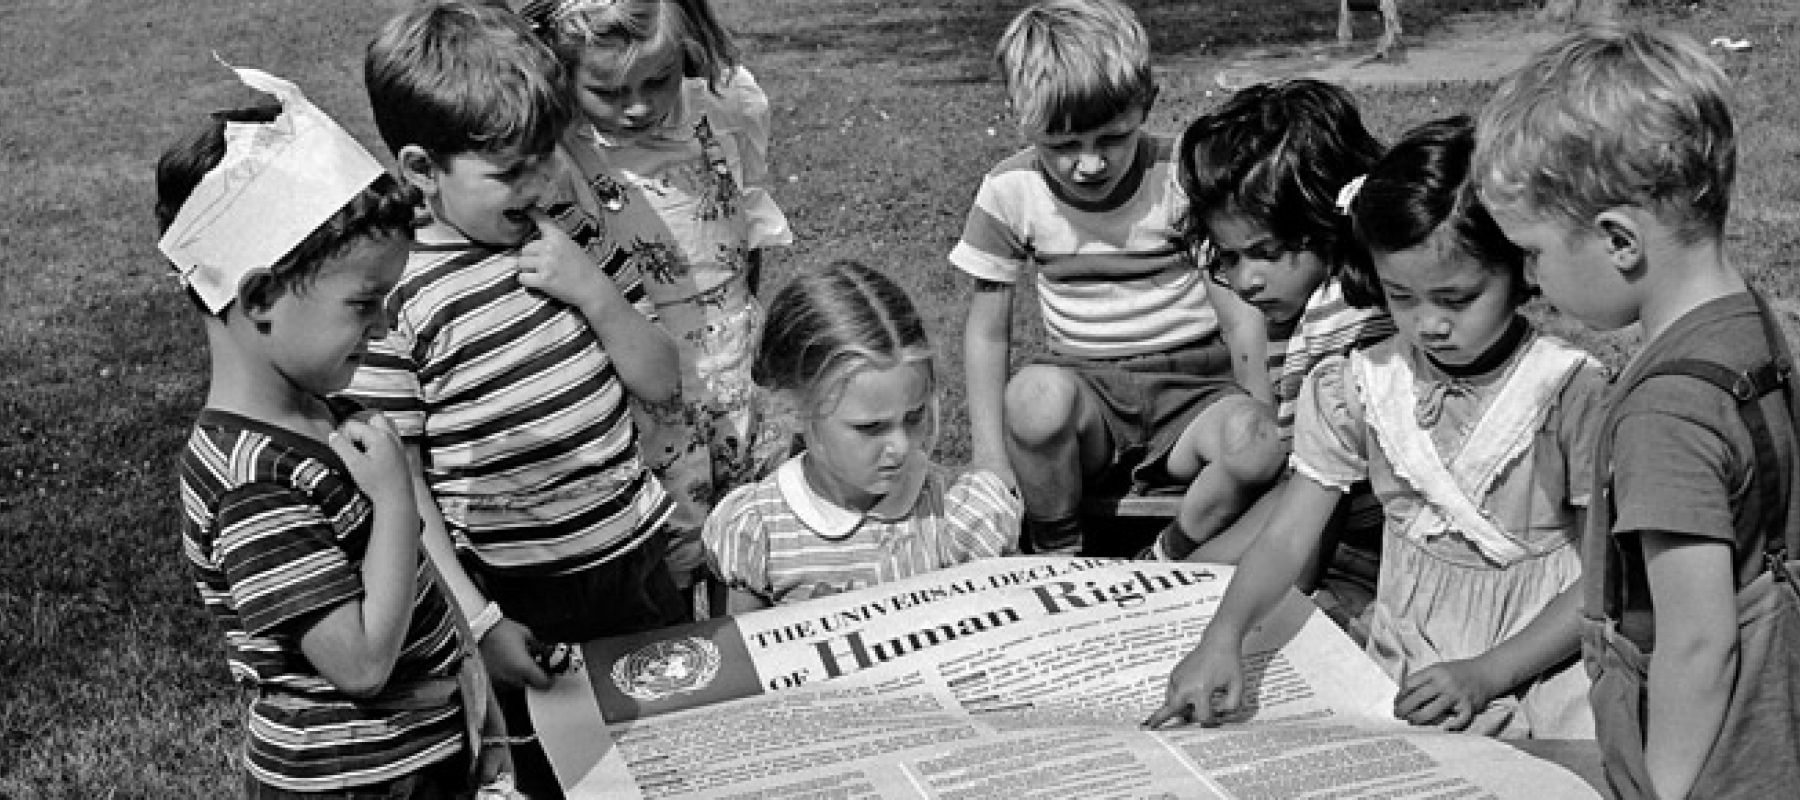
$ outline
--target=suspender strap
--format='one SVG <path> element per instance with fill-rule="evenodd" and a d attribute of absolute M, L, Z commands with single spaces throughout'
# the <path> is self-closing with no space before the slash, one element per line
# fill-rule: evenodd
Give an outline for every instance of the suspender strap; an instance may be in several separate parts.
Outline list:
<path fill-rule="evenodd" d="M 1800 398 L 1791 385 L 1793 360 L 1773 312 L 1759 292 L 1751 290 L 1764 330 L 1770 360 L 1741 373 L 1717 363 L 1699 359 L 1678 359 L 1660 365 L 1642 374 L 1626 391 L 1631 391 L 1648 379 L 1663 375 L 1681 375 L 1696 378 L 1711 384 L 1734 398 L 1751 439 L 1761 506 L 1760 529 L 1764 532 L 1765 554 L 1771 567 L 1778 567 L 1785 561 L 1791 538 L 1800 537 L 1800 531 L 1788 530 L 1789 523 L 1800 518 L 1800 509 L 1792 505 L 1800 496 L 1792 491 L 1793 476 L 1784 474 L 1761 399 L 1774 391 L 1783 392 L 1790 419 L 1800 427 Z M 1800 459 L 1800 443 L 1790 438 L 1796 457 Z M 1775 569 L 1777 579 L 1785 579 L 1785 569 Z"/>

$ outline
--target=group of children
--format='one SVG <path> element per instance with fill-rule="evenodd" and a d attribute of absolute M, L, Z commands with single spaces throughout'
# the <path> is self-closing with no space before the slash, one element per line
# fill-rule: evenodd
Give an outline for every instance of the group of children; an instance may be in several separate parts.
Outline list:
<path fill-rule="evenodd" d="M 1143 129 L 1158 94 L 1143 26 L 1117 0 L 1044 0 L 1020 12 L 996 53 L 1026 147 L 984 176 L 950 263 L 975 280 L 964 336 L 973 465 L 934 464 L 939 394 L 931 344 L 915 307 L 891 278 L 851 261 L 800 272 L 765 305 L 758 291 L 765 250 L 792 242 L 785 217 L 764 190 L 768 102 L 706 0 L 425 0 L 385 23 L 367 49 L 364 83 L 393 167 L 385 169 L 290 84 L 248 69 L 242 79 L 280 102 L 216 115 L 166 152 L 156 171 L 162 247 L 205 317 L 212 380 L 181 465 L 184 547 L 203 601 L 225 628 L 232 673 L 251 687 L 245 787 L 248 797 L 459 797 L 506 774 L 526 797 L 562 796 L 524 702 L 566 664 L 558 646 L 691 620 L 691 583 L 723 585 L 729 612 L 805 600 L 986 557 L 1095 548 L 1078 512 L 1083 492 L 1178 486 L 1181 510 L 1143 555 L 1240 564 L 1223 604 L 1148 723 L 1221 720 L 1243 706 L 1243 636 L 1291 585 L 1314 590 L 1400 686 L 1394 713 L 1412 723 L 1509 736 L 1600 738 L 1613 788 L 1625 797 L 1749 795 L 1800 780 L 1800 604 L 1784 564 L 1795 452 L 1785 344 L 1722 248 L 1735 155 L 1724 75 L 1690 42 L 1672 35 L 1603 29 L 1574 35 L 1508 80 L 1479 117 L 1429 121 L 1382 148 L 1343 89 L 1305 79 L 1248 87 L 1168 141 Z M 1642 321 L 1648 345 L 1611 388 L 1599 364 L 1519 314 L 1538 289 L 1562 310 L 1601 329 Z M 1034 272 L 1049 354 L 1010 371 L 1012 287 Z"/>

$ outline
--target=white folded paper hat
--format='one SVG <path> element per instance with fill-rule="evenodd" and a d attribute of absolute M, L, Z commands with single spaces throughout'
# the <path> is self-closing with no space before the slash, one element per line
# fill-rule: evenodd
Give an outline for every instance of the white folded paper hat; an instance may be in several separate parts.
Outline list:
<path fill-rule="evenodd" d="M 259 70 L 226 66 L 247 86 L 275 96 L 283 107 L 279 117 L 268 123 L 226 122 L 224 157 L 197 185 L 159 242 L 160 251 L 173 263 L 182 284 L 194 290 L 215 315 L 233 303 L 242 280 L 253 271 L 269 269 L 384 172 L 382 165 L 338 124 L 306 99 L 295 84 Z"/>

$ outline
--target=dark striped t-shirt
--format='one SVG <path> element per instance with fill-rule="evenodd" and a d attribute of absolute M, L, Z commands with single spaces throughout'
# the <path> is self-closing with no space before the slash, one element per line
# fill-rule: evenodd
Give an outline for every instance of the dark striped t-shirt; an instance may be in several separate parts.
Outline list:
<path fill-rule="evenodd" d="M 626 392 L 599 338 L 578 310 L 518 283 L 518 250 L 493 250 L 468 242 L 415 245 L 402 279 L 386 301 L 394 322 L 387 338 L 370 343 L 368 355 L 345 394 L 386 414 L 405 438 L 421 447 L 426 481 L 459 548 L 473 553 L 487 571 L 519 576 L 568 574 L 597 566 L 641 544 L 664 523 L 672 508 L 670 497 L 641 461 Z M 623 252 L 614 250 L 602 265 L 627 301 L 649 309 L 640 284 L 631 277 Z M 577 241 L 596 234 L 576 229 Z"/>
<path fill-rule="evenodd" d="M 456 755 L 464 748 L 462 706 L 454 695 L 434 704 L 392 700 L 425 683 L 454 679 L 461 664 L 462 642 L 448 603 L 422 556 L 415 574 L 413 610 L 400 654 L 381 697 L 359 700 L 344 694 L 317 672 L 300 648 L 301 637 L 325 612 L 365 596 L 360 567 L 372 530 L 374 508 L 327 445 L 283 429 L 220 410 L 202 410 L 191 432 L 180 468 L 183 545 L 201 600 L 224 630 L 229 668 L 234 677 L 257 691 L 249 709 L 245 767 L 259 782 L 294 791 L 321 791 L 393 780 Z"/>

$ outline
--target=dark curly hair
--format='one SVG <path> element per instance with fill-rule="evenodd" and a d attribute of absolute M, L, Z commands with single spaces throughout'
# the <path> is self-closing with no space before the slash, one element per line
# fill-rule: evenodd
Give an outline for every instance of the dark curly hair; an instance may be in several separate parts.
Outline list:
<path fill-rule="evenodd" d="M 1294 246 L 1303 243 L 1343 280 L 1347 300 L 1357 306 L 1371 306 L 1380 298 L 1375 286 L 1360 283 L 1356 276 L 1367 263 L 1367 253 L 1355 242 L 1346 220 L 1336 210 L 1336 195 L 1345 184 L 1367 172 L 1381 154 L 1381 145 L 1366 129 L 1352 97 L 1341 87 L 1310 78 L 1253 85 L 1237 92 L 1220 107 L 1188 124 L 1179 141 L 1177 175 L 1191 205 L 1178 227 L 1191 247 L 1207 240 L 1206 218 L 1227 210 L 1258 220 L 1278 242 Z"/>

